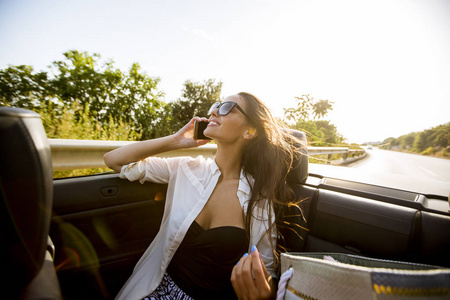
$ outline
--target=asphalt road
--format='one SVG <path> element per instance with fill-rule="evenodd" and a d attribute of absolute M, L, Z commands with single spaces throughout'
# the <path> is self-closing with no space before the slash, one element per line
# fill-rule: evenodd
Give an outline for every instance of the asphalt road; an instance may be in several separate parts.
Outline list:
<path fill-rule="evenodd" d="M 413 154 L 391 151 L 381 150 L 377 148 L 372 148 L 374 149 L 365 151 L 370 155 L 365 159 L 360 161 L 350 166 L 359 169 L 405 176 L 411 176 L 432 181 L 436 180 L 450 183 L 450 160 Z"/>
<path fill-rule="evenodd" d="M 314 164 L 310 164 L 309 169 L 310 173 L 315 173 L 327 177 L 332 177 L 382 186 L 405 190 L 427 195 L 437 195 L 445 197 L 449 197 L 450 193 L 450 160 L 412 154 L 377 149 L 376 147 L 371 150 L 365 150 L 369 155 L 364 159 L 356 162 L 346 167 L 342 167 Z"/>

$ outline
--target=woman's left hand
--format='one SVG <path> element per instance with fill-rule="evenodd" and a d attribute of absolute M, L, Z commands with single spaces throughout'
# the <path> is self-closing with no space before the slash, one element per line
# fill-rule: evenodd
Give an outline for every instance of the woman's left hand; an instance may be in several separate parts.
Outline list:
<path fill-rule="evenodd" d="M 256 247 L 252 245 L 252 252 L 248 255 L 244 255 L 233 269 L 231 277 L 231 282 L 239 300 L 256 299 L 275 299 L 276 291 L 271 277 L 268 273 L 263 262 L 260 254 Z"/>

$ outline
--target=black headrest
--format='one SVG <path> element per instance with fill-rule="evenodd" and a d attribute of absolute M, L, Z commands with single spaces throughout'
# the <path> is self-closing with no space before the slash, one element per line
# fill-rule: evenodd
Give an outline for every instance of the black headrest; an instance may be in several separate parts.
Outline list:
<path fill-rule="evenodd" d="M 305 133 L 297 130 L 291 130 L 291 133 L 295 138 L 294 146 L 300 149 L 301 154 L 293 164 L 293 166 L 290 171 L 287 177 L 287 183 L 293 186 L 304 183 L 308 176 L 308 160 L 307 139 Z"/>
<path fill-rule="evenodd" d="M 45 256 L 51 213 L 53 190 L 51 155 L 46 135 L 39 114 L 27 110 L 8 107 L 0 107 L 0 238 L 2 265 L 0 273 L 3 277 L 2 281 L 8 289 L 21 288 L 33 279 L 42 266 Z"/>

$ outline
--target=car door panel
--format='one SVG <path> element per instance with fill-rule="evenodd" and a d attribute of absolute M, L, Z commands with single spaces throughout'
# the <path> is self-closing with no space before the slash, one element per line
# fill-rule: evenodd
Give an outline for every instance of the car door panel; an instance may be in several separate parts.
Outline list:
<path fill-rule="evenodd" d="M 74 299 L 83 295 L 96 295 L 100 298 L 108 299 L 116 294 L 130 274 L 136 262 L 151 242 L 159 228 L 164 208 L 166 185 L 147 183 L 131 182 L 119 178 L 117 174 L 105 174 L 94 176 L 55 180 L 54 185 L 54 206 L 50 234 L 57 250 L 55 260 L 59 277 L 64 290 Z M 73 282 L 79 282 L 81 285 L 74 285 Z"/>

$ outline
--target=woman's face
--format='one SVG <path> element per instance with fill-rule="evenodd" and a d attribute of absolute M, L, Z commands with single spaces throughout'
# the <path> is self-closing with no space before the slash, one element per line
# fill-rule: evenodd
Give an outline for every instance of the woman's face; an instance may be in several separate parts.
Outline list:
<path fill-rule="evenodd" d="M 243 138 L 244 135 L 248 130 L 250 126 L 245 116 L 235 107 L 225 116 L 221 116 L 217 114 L 218 109 L 213 110 L 209 119 L 209 123 L 207 128 L 205 129 L 204 134 L 209 137 L 217 141 L 235 142 L 236 141 Z M 231 101 L 236 102 L 247 114 L 246 107 L 246 103 L 237 95 L 233 95 L 228 97 L 223 101 Z"/>

